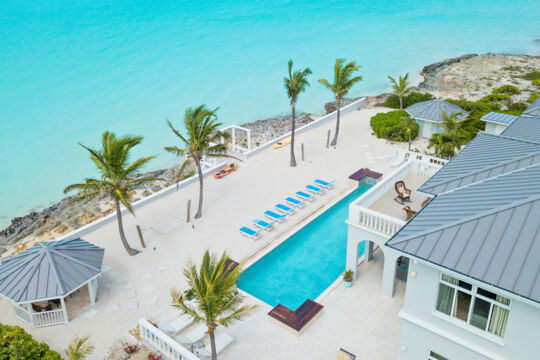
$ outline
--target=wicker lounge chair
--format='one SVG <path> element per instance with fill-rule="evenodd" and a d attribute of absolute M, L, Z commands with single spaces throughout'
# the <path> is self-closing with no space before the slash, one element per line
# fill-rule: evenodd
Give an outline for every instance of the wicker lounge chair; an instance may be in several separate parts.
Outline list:
<path fill-rule="evenodd" d="M 396 191 L 397 195 L 394 199 L 398 203 L 402 204 L 405 202 L 411 202 L 410 198 L 411 190 L 408 189 L 405 184 L 404 181 L 401 180 L 396 182 L 394 186 Z"/>
<path fill-rule="evenodd" d="M 411 218 L 418 212 L 411 209 L 410 206 L 405 206 L 403 209 L 406 213 L 407 218 L 406 219 L 407 221 L 411 219 Z"/>

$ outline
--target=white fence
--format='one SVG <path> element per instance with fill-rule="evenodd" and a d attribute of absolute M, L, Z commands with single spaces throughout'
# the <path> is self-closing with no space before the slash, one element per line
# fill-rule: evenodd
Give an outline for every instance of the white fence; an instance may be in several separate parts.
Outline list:
<path fill-rule="evenodd" d="M 66 321 L 64 318 L 64 314 L 63 309 L 58 309 L 42 312 L 36 312 L 33 314 L 34 326 L 37 327 L 49 326 L 54 325 L 66 323 Z"/>
<path fill-rule="evenodd" d="M 154 326 L 145 319 L 140 319 L 139 324 L 140 332 L 143 343 L 153 351 L 163 356 L 163 360 L 200 360 L 198 357 L 172 339 L 167 335 Z"/>
<path fill-rule="evenodd" d="M 369 209 L 361 206 L 357 206 L 356 210 L 358 214 L 357 220 L 359 225 L 363 226 L 370 229 L 384 234 L 390 237 L 396 233 L 406 222 L 392 217 Z"/>

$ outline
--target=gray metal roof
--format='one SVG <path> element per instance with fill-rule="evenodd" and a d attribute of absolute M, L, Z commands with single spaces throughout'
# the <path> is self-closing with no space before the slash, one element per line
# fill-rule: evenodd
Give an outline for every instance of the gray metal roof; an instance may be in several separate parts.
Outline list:
<path fill-rule="evenodd" d="M 81 239 L 73 239 L 39 243 L 31 248 L 4 260 L 0 264 L 0 293 L 15 302 L 24 302 L 63 297 L 75 290 L 100 273 L 104 254 L 104 249 L 96 246 Z"/>
<path fill-rule="evenodd" d="M 540 149 L 540 144 L 509 137 L 493 135 L 485 133 L 480 133 L 464 148 L 442 168 L 423 184 L 418 190 L 426 193 L 435 194 L 442 190 L 438 186 L 452 181 L 456 181 L 463 177 L 481 172 L 522 158 L 537 153 Z"/>
<path fill-rule="evenodd" d="M 412 117 L 416 119 L 431 121 L 439 123 L 442 122 L 442 111 L 449 115 L 455 113 L 462 113 L 455 118 L 460 121 L 467 117 L 468 113 L 457 105 L 450 103 L 440 99 L 434 99 L 421 102 L 414 104 L 406 108 L 405 111 Z"/>
<path fill-rule="evenodd" d="M 540 116 L 530 116 L 522 115 L 503 131 L 501 135 L 517 138 L 534 142 L 540 143 Z M 540 107 L 538 110 L 540 111 Z"/>
<path fill-rule="evenodd" d="M 488 114 L 484 115 L 481 119 L 481 120 L 489 122 L 494 122 L 508 125 L 514 122 L 519 116 L 515 115 L 506 114 L 495 112 L 489 112 Z"/>
<path fill-rule="evenodd" d="M 540 303 L 540 263 L 538 255 L 540 251 L 540 195 L 513 203 L 454 222 L 442 227 L 434 228 L 416 235 L 398 240 L 394 238 L 387 243 L 388 246 L 494 286 Z"/>
<path fill-rule="evenodd" d="M 536 116 L 540 116 L 540 98 L 537 98 L 523 113 L 523 115 Z"/>

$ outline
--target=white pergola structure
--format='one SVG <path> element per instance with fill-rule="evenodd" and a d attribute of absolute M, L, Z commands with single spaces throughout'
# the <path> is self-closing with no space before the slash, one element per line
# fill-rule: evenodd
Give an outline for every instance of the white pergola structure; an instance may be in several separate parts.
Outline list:
<path fill-rule="evenodd" d="M 69 322 L 65 298 L 87 285 L 91 304 L 95 304 L 98 287 L 98 278 L 101 274 L 101 270 L 104 253 L 104 249 L 78 238 L 74 239 L 39 243 L 33 247 L 0 262 L 0 294 L 12 302 L 15 315 L 23 321 L 34 327 L 40 327 L 60 324 Z"/>
<path fill-rule="evenodd" d="M 242 152 L 242 153 L 251 151 L 252 147 L 251 144 L 251 130 L 235 125 L 231 125 L 219 130 L 223 132 L 230 130 L 231 134 L 231 144 L 233 152 Z M 236 142 L 236 131 L 242 132 L 246 134 L 247 142 L 247 147 L 240 146 Z M 222 137 L 221 142 L 224 143 L 224 139 Z"/>

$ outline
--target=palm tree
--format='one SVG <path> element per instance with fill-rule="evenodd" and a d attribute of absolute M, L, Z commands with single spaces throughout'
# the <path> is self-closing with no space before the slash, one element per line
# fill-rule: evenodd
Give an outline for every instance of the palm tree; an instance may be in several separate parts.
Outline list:
<path fill-rule="evenodd" d="M 459 150 L 466 139 L 466 137 L 462 135 L 461 128 L 461 123 L 455 118 L 462 113 L 452 113 L 449 115 L 444 111 L 441 113 L 442 117 L 442 122 L 438 124 L 444 129 L 444 133 L 440 134 L 434 134 L 430 142 L 434 147 L 437 155 L 447 158 L 450 158 L 454 156 L 457 150 Z"/>
<path fill-rule="evenodd" d="M 389 76 L 388 77 L 392 83 L 392 87 L 397 95 L 398 95 L 400 104 L 400 110 L 404 109 L 403 108 L 403 97 L 412 89 L 409 85 L 408 76 L 410 75 L 406 72 L 405 76 L 399 76 L 399 80 L 397 82 L 393 77 Z"/>
<path fill-rule="evenodd" d="M 68 193 L 74 190 L 79 190 L 78 194 L 70 203 L 101 194 L 105 194 L 114 202 L 121 241 L 129 255 L 136 255 L 139 251 L 131 248 L 124 234 L 120 204 L 123 204 L 133 215 L 134 213 L 131 203 L 133 186 L 142 183 L 163 180 L 155 177 L 136 177 L 136 172 L 156 156 L 148 156 L 139 159 L 130 164 L 129 159 L 130 150 L 141 142 L 143 138 L 139 136 L 126 136 L 117 138 L 115 134 L 105 131 L 102 136 L 102 148 L 98 150 L 90 148 L 80 144 L 84 148 L 90 153 L 90 157 L 98 169 L 101 176 L 97 179 L 90 178 L 86 178 L 84 183 L 79 183 L 70 185 L 65 188 L 63 192 Z"/>
<path fill-rule="evenodd" d="M 332 91 L 336 99 L 337 111 L 337 117 L 335 135 L 330 145 L 335 146 L 337 143 L 338 135 L 339 131 L 341 99 L 345 97 L 354 84 L 362 80 L 361 76 L 352 77 L 353 73 L 359 70 L 360 65 L 356 65 L 355 60 L 345 64 L 345 59 L 338 58 L 335 63 L 334 70 L 334 79 L 332 83 L 325 79 L 319 79 L 320 83 L 327 88 Z"/>
<path fill-rule="evenodd" d="M 292 113 L 291 144 L 290 145 L 290 166 L 295 168 L 296 164 L 294 152 L 295 123 L 295 107 L 299 94 L 305 91 L 308 86 L 310 85 L 306 77 L 312 73 L 310 69 L 306 68 L 302 70 L 298 70 L 292 73 L 293 62 L 291 58 L 288 63 L 288 77 L 284 77 L 284 86 L 287 92 L 287 96 L 289 97 L 291 105 Z"/>
<path fill-rule="evenodd" d="M 232 269 L 227 265 L 228 255 L 224 251 L 219 259 L 207 250 L 204 254 L 200 268 L 191 262 L 182 271 L 195 300 L 192 304 L 178 291 L 172 291 L 173 306 L 180 309 L 185 313 L 193 317 L 194 321 L 198 323 L 203 323 L 207 326 L 211 344 L 212 360 L 217 360 L 215 340 L 215 331 L 218 326 L 228 327 L 233 322 L 247 316 L 256 306 L 242 305 L 243 298 L 236 289 L 236 283 L 241 273 L 239 265 Z"/>
<path fill-rule="evenodd" d="M 412 129 L 413 127 L 416 123 L 414 119 L 407 115 L 403 115 L 405 116 L 400 117 L 400 126 L 404 128 L 405 129 L 408 136 L 408 149 L 410 152 L 411 148 L 411 137 Z"/>
<path fill-rule="evenodd" d="M 94 350 L 94 346 L 88 342 L 89 336 L 80 338 L 76 336 L 69 344 L 67 349 L 65 349 L 65 354 L 69 360 L 83 360 L 87 358 Z"/>
<path fill-rule="evenodd" d="M 187 135 L 183 135 L 179 130 L 175 129 L 171 122 L 167 120 L 168 125 L 172 131 L 182 142 L 182 147 L 172 146 L 165 147 L 165 150 L 185 159 L 183 164 L 180 168 L 179 174 L 183 170 L 185 163 L 191 160 L 195 163 L 198 171 L 199 181 L 199 201 L 198 208 L 195 219 L 202 217 L 203 193 L 203 181 L 202 166 L 201 162 L 204 157 L 233 157 L 227 154 L 227 149 L 225 145 L 220 143 L 221 138 L 228 138 L 230 134 L 221 132 L 218 129 L 222 124 L 218 122 L 216 113 L 218 109 L 210 110 L 204 104 L 194 108 L 191 107 L 185 110 L 184 119 L 184 124 Z"/>

